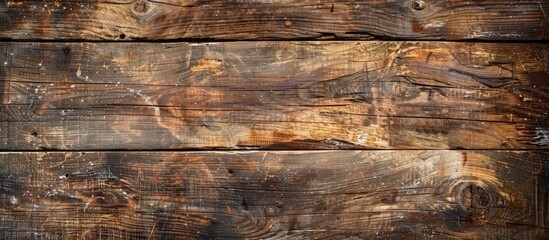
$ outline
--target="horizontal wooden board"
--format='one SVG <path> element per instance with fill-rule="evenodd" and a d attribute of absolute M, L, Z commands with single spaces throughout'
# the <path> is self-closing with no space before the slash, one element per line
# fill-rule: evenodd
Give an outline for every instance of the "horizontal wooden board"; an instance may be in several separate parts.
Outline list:
<path fill-rule="evenodd" d="M 549 232 L 548 198 L 549 190 L 549 152 L 431 150 L 427 151 L 332 151 L 200 152 L 21 152 L 0 154 L 0 238 L 5 239 L 205 239 L 245 238 L 252 239 L 341 239 L 345 237 L 367 239 L 377 238 L 388 239 L 547 239 Z"/>
<path fill-rule="evenodd" d="M 156 44 L 146 43 L 0 43 L 0 148 L 7 150 L 66 149 L 74 150 L 129 149 L 185 149 L 210 148 L 317 149 L 321 148 L 398 149 L 549 149 L 548 97 L 549 93 L 549 44 L 508 44 L 417 42 L 323 42 L 246 42 L 199 44 L 177 43 Z"/>
<path fill-rule="evenodd" d="M 148 40 L 185 39 L 208 40 L 303 39 L 350 39 L 378 39 L 385 38 L 467 40 L 472 39 L 495 40 L 549 40 L 549 0 L 494 0 L 472 1 L 440 0 L 339 0 L 253 0 L 247 1 L 215 0 L 111 0 L 105 1 L 85 0 L 10 0 L 0 2 L 0 37 L 5 39 L 42 40 Z"/>

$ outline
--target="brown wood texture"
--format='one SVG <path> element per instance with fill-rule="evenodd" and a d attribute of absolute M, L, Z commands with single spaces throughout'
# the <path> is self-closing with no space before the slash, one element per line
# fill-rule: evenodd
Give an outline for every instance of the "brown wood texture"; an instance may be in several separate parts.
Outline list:
<path fill-rule="evenodd" d="M 229 238 L 266 239 L 341 239 L 347 237 L 370 239 L 547 239 L 549 232 L 548 198 L 549 190 L 549 172 L 548 151 L 466 151 L 448 150 L 400 151 L 322 151 L 172 152 L 21 152 L 0 154 L 0 238 L 7 239 L 221 239 Z"/>
<path fill-rule="evenodd" d="M 307 42 L 163 43 L 0 43 L 0 50 L 0 111 L 0 148 L 6 150 L 66 149 L 71 150 L 138 149 L 260 148 L 267 149 L 547 149 L 549 145 L 548 100 L 549 44 L 514 44 L 423 42 L 322 42 Z"/>
<path fill-rule="evenodd" d="M 353 39 L 380 39 L 385 38 L 467 40 L 473 39 L 494 40 L 517 40 L 521 41 L 549 39 L 549 0 L 494 0 L 472 1 L 446 0 L 360 0 L 329 1 L 325 0 L 252 0 L 248 1 L 212 0 L 70 0 L 6 0 L 0 2 L 0 38 L 6 39 L 41 40 L 157 40 L 161 39 L 238 40 L 271 39 L 323 39 L 328 38 Z"/>

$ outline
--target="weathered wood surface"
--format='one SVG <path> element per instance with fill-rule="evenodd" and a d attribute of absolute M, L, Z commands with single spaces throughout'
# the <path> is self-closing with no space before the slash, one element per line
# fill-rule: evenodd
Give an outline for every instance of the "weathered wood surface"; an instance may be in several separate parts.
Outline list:
<path fill-rule="evenodd" d="M 549 152 L 497 151 L 458 151 L 454 150 L 406 151 L 392 151 L 196 152 L 57 152 L 53 153 L 33 152 L 0 153 L 0 238 L 5 239 L 178 239 L 186 238 L 211 239 L 236 238 L 261 239 L 311 238 L 339 239 L 349 236 L 367 239 L 375 238 L 422 239 L 428 238 L 445 239 L 547 239 L 549 232 L 548 198 L 549 190 Z"/>
<path fill-rule="evenodd" d="M 110 0 L 106 1 L 86 0 L 2 0 L 0 4 L 0 38 L 34 40 L 38 39 L 53 40 L 103 40 L 220 39 L 229 40 L 355 38 L 365 39 L 380 38 L 463 40 L 472 39 L 497 40 L 549 40 L 549 0 L 494 0 L 472 1 L 440 0 L 361 0 L 328 1 L 324 0 L 257 0 L 249 1 L 211 0 L 207 1 L 197 0 Z"/>
<path fill-rule="evenodd" d="M 399 149 L 543 149 L 549 148 L 548 97 L 549 77 L 548 44 L 437 43 L 431 42 L 323 42 L 253 42 L 198 44 L 176 43 L 159 44 L 135 43 L 0 43 L 0 56 L 0 148 L 5 150 L 60 149 L 180 149 L 211 148 L 316 149 L 320 148 Z"/>

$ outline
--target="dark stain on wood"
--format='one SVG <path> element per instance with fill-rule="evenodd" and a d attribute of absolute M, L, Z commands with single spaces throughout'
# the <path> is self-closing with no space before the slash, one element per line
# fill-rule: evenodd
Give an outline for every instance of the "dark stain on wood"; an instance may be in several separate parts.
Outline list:
<path fill-rule="evenodd" d="M 85 12 L 89 13 L 97 10 L 98 3 L 93 1 L 82 1 L 78 2 L 70 1 L 16 1 L 12 2 L 3 2 L 0 6 L 0 29 L 4 33 L 17 29 L 32 29 L 31 32 L 27 32 L 27 37 L 34 38 L 45 37 L 50 38 L 59 32 L 47 26 L 54 26 L 64 22 L 67 23 L 76 21 L 76 19 L 72 19 L 71 16 L 79 15 Z M 79 38 L 76 31 L 66 34 L 67 39 Z M 13 38 L 6 36 L 2 36 L 2 38 Z M 40 21 L 28 21 L 31 19 Z"/>

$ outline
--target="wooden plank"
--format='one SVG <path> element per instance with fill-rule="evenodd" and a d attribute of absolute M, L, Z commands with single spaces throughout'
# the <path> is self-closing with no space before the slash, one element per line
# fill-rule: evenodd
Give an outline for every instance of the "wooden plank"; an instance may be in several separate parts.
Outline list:
<path fill-rule="evenodd" d="M 549 235 L 548 201 L 549 187 L 549 152 L 497 151 L 456 151 L 450 150 L 402 151 L 340 151 L 200 152 L 17 152 L 0 154 L 0 234 L 3 239 L 183 239 L 222 239 L 226 238 L 271 239 L 305 238 L 322 239 L 340 239 L 344 237 L 422 239 L 428 238 L 445 239 L 546 239 Z"/>
<path fill-rule="evenodd" d="M 32 40 L 155 40 L 163 39 L 238 40 L 273 39 L 323 39 L 327 38 L 350 39 L 380 39 L 385 38 L 467 40 L 472 39 L 495 40 L 549 40 L 549 0 L 494 0 L 472 1 L 438 0 L 412 0 L 401 1 L 373 0 L 363 1 L 349 0 L 337 1 L 320 0 L 231 1 L 211 0 L 207 1 L 189 0 L 182 1 L 168 0 L 110 0 L 106 1 L 86 0 L 8 0 L 0 2 L 0 38 Z"/>
<path fill-rule="evenodd" d="M 412 42 L 323 42 L 248 42 L 203 44 L 171 43 L 0 43 L 0 71 L 0 148 L 10 150 L 63 149 L 81 150 L 122 149 L 192 149 L 199 148 L 328 149 L 332 148 L 383 149 L 549 149 L 548 94 L 549 65 L 547 44 L 511 44 Z"/>

